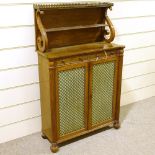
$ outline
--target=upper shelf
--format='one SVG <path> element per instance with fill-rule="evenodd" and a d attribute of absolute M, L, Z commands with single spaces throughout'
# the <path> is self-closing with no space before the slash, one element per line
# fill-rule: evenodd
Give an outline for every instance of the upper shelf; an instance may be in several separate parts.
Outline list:
<path fill-rule="evenodd" d="M 94 1 L 90 2 L 88 1 L 86 2 L 74 2 L 70 3 L 72 2 L 58 3 L 35 3 L 34 6 L 35 9 L 52 9 L 50 8 L 55 9 L 64 9 L 79 8 L 86 8 L 101 7 L 109 7 L 113 6 L 113 3 L 99 1 L 97 2 L 92 2 Z"/>
<path fill-rule="evenodd" d="M 109 26 L 106 24 L 95 24 L 93 25 L 89 25 L 79 26 L 75 26 L 65 27 L 61 27 L 55 28 L 45 29 L 46 32 L 50 32 L 61 31 L 73 30 L 80 29 L 95 28 Z"/>
<path fill-rule="evenodd" d="M 35 20 L 36 43 L 36 49 L 42 52 L 47 52 L 48 49 L 65 47 L 66 46 L 70 46 L 83 44 L 99 42 L 101 41 L 112 42 L 115 36 L 115 31 L 113 26 L 107 14 L 107 10 L 110 9 L 113 5 L 112 3 L 100 2 L 76 2 L 74 3 L 40 3 L 34 4 Z"/>

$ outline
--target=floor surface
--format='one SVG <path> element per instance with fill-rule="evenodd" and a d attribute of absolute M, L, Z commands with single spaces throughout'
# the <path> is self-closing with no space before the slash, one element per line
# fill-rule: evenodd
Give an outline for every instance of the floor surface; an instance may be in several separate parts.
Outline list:
<path fill-rule="evenodd" d="M 103 130 L 97 133 L 89 135 L 89 136 L 81 138 L 77 140 L 77 139 L 66 145 L 61 146 L 59 152 L 54 155 L 155 155 L 155 97 L 153 97 L 148 99 L 135 103 L 125 106 L 121 108 L 121 128 L 118 130 L 112 128 L 104 131 Z M 0 155 L 51 155 L 50 148 L 50 144 L 48 141 L 41 138 L 40 133 L 35 134 L 11 141 L 6 143 L 0 144 Z"/>

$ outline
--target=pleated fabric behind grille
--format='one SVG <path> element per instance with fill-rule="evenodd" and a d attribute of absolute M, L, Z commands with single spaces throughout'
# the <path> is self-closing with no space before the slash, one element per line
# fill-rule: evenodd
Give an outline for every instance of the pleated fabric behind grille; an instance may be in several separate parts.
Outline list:
<path fill-rule="evenodd" d="M 92 84 L 92 125 L 95 125 L 104 121 L 108 120 L 112 118 L 112 109 L 113 97 L 114 81 L 115 63 L 116 62 L 106 62 L 108 63 L 98 64 L 94 65 L 93 68 L 92 75 L 93 73 Z"/>
<path fill-rule="evenodd" d="M 85 127 L 84 122 L 84 100 L 85 94 L 84 96 L 85 72 L 85 68 L 75 68 L 77 69 L 68 70 L 59 72 L 59 106 L 60 126 L 60 136 L 82 129 Z"/>

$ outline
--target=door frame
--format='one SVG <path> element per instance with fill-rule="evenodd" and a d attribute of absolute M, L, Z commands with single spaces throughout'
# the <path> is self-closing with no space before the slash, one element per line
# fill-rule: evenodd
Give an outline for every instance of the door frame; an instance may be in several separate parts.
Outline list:
<path fill-rule="evenodd" d="M 56 114 L 57 122 L 56 120 L 57 124 L 56 123 L 57 127 L 57 137 L 58 141 L 61 140 L 59 141 L 64 141 L 73 137 L 74 137 L 79 134 L 83 132 L 86 132 L 87 131 L 88 121 L 88 117 L 87 119 L 88 115 L 88 63 L 82 62 L 84 63 L 70 64 L 69 64 L 59 67 L 56 68 L 56 82 L 55 80 L 56 84 Z M 85 75 L 84 90 L 85 88 L 84 93 L 84 121 L 85 127 L 79 130 L 71 132 L 71 133 L 66 134 L 62 136 L 60 136 L 60 123 L 59 106 L 59 76 L 58 78 L 59 72 L 71 70 L 79 68 L 80 68 L 84 67 L 85 69 Z"/>
<path fill-rule="evenodd" d="M 91 61 L 90 63 L 89 70 L 90 70 L 89 73 L 89 104 L 88 115 L 89 113 L 88 120 L 88 129 L 90 130 L 98 127 L 104 124 L 105 124 L 109 123 L 115 120 L 115 114 L 116 100 L 117 94 L 116 96 L 117 87 L 118 71 L 118 60 L 119 60 L 117 56 L 116 54 L 116 56 L 107 58 L 108 59 L 103 59 L 95 61 Z M 112 62 L 115 61 L 114 77 L 114 79 L 113 83 L 114 81 L 113 95 L 112 111 L 112 119 L 106 120 L 94 125 L 92 125 L 92 86 L 93 74 L 92 76 L 93 70 L 93 66 L 97 64 L 100 64 L 110 62 Z"/>

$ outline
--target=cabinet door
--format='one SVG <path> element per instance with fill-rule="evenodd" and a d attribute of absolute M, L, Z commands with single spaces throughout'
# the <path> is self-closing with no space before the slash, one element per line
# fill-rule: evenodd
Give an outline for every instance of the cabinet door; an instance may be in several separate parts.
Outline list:
<path fill-rule="evenodd" d="M 90 88 L 89 86 L 90 94 L 90 117 L 89 115 L 90 121 L 90 128 L 98 126 L 109 122 L 113 120 L 115 107 L 115 97 L 116 97 L 115 93 L 116 81 L 117 78 L 116 73 L 116 69 L 117 61 L 115 58 L 112 60 L 105 60 L 93 62 L 91 65 L 90 74 Z"/>
<path fill-rule="evenodd" d="M 80 64 L 75 65 L 71 65 L 63 67 L 57 69 L 57 97 L 58 117 L 58 124 L 59 138 L 64 138 L 69 136 L 73 136 L 81 132 L 86 130 L 87 126 L 87 113 L 88 109 L 87 105 L 88 101 L 87 102 L 88 94 L 88 88 L 87 79 L 88 75 L 87 70 L 87 65 L 85 64 Z"/>

